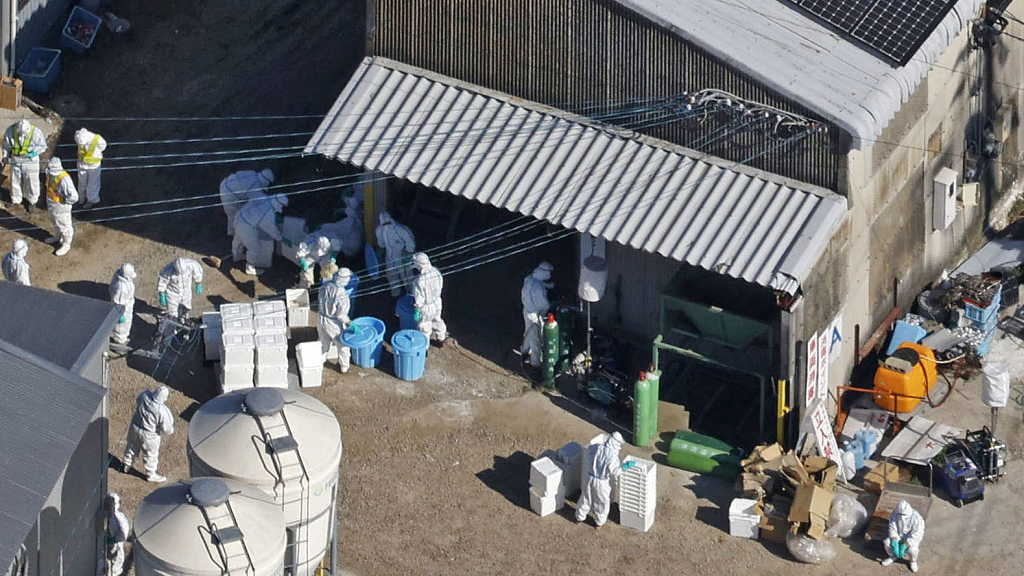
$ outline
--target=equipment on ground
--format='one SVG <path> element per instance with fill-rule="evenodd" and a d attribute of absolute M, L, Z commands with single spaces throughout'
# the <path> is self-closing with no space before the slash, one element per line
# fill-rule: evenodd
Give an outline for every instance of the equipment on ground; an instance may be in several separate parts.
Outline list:
<path fill-rule="evenodd" d="M 981 430 L 973 431 L 967 431 L 964 439 L 957 439 L 956 443 L 973 462 L 978 467 L 980 479 L 991 481 L 998 481 L 999 477 L 1005 474 L 1005 466 L 1007 454 L 1006 444 L 995 437 L 987 426 Z"/>
<path fill-rule="evenodd" d="M 951 445 L 941 457 L 940 483 L 954 501 L 957 507 L 961 507 L 965 503 L 976 499 L 980 500 L 984 499 L 984 482 L 980 476 L 977 465 L 956 445 Z"/>
<path fill-rule="evenodd" d="M 938 376 L 934 353 L 930 348 L 911 342 L 905 342 L 888 357 L 878 369 L 874 377 L 874 402 L 887 411 L 899 413 L 906 413 L 914 410 L 935 384 Z"/>

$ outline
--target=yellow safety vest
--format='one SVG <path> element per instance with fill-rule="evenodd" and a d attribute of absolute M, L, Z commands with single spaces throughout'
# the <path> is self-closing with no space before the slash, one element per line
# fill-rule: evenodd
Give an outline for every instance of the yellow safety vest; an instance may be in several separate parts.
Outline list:
<path fill-rule="evenodd" d="M 17 134 L 17 136 L 21 138 L 16 138 L 16 144 L 13 148 L 13 154 L 19 156 L 27 154 L 29 152 L 29 148 L 32 142 L 32 138 L 34 134 L 35 129 L 34 125 L 27 136 L 23 134 Z"/>
<path fill-rule="evenodd" d="M 88 147 L 80 146 L 78 148 L 78 157 L 80 161 L 86 164 L 97 164 L 101 162 L 101 158 L 96 158 L 93 156 L 99 141 L 100 135 L 95 134 L 90 145 Z"/>
<path fill-rule="evenodd" d="M 48 178 L 47 183 L 47 188 L 46 190 L 48 199 L 56 203 L 61 204 L 65 203 L 63 199 L 56 193 L 60 182 L 69 174 L 65 171 L 55 177 Z"/>

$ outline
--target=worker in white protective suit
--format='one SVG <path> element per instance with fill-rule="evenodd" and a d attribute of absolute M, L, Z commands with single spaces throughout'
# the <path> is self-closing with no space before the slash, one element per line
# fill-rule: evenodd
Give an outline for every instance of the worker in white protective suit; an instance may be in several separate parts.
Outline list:
<path fill-rule="evenodd" d="M 353 273 L 347 268 L 340 268 L 331 279 L 324 281 L 319 292 L 319 304 L 317 330 L 322 349 L 322 358 L 325 363 L 333 354 L 336 349 L 340 372 L 345 373 L 349 371 L 351 352 L 349 348 L 341 344 L 339 338 L 350 323 L 349 313 L 350 309 L 350 300 L 345 288 L 351 279 Z"/>
<path fill-rule="evenodd" d="M 881 561 L 882 566 L 889 566 L 899 559 L 907 560 L 911 571 L 916 573 L 919 569 L 918 561 L 921 543 L 923 539 L 925 530 L 925 522 L 922 516 L 910 506 L 906 500 L 900 500 L 890 515 L 888 531 L 888 538 L 884 542 L 884 549 L 888 557 Z"/>
<path fill-rule="evenodd" d="M 157 483 L 166 481 L 166 477 L 158 474 L 159 452 L 162 435 L 174 434 L 173 416 L 166 404 L 171 390 L 166 386 L 161 386 L 155 391 L 145 390 L 138 396 L 135 410 L 127 433 L 127 443 L 123 457 L 123 472 L 127 474 L 132 468 L 132 464 L 136 455 L 141 452 L 147 481 Z"/>
<path fill-rule="evenodd" d="M 414 300 L 414 318 L 418 324 L 418 330 L 442 345 L 447 337 L 447 327 L 441 316 L 443 305 L 441 297 L 443 286 L 443 277 L 439 270 L 431 265 L 428 257 L 425 253 L 417 252 L 411 259 L 413 279 L 412 284 L 412 292 Z"/>
<path fill-rule="evenodd" d="M 525 277 L 521 291 L 521 298 L 523 307 L 524 331 L 521 350 L 523 357 L 527 359 L 530 365 L 537 368 L 541 367 L 543 360 L 542 330 L 544 319 L 550 307 L 547 291 L 554 287 L 550 280 L 553 268 L 549 262 L 541 262 L 529 275 Z"/>
<path fill-rule="evenodd" d="M 240 261 L 244 250 L 246 258 L 245 274 L 253 276 L 264 273 L 266 268 L 258 268 L 257 265 L 267 265 L 272 259 L 275 244 L 267 240 L 283 241 L 282 232 L 277 223 L 276 218 L 288 204 L 288 197 L 282 194 L 277 194 L 269 197 L 258 198 L 250 201 L 235 216 L 235 231 L 232 247 L 232 256 L 236 261 Z"/>
<path fill-rule="evenodd" d="M 335 256 L 341 248 L 341 240 L 320 230 L 308 235 L 299 243 L 296 253 L 301 270 L 300 277 L 303 288 L 309 288 L 315 285 L 314 267 L 319 266 L 322 279 L 327 279 L 337 270 Z"/>
<path fill-rule="evenodd" d="M 135 285 L 134 281 L 137 276 L 134 266 L 130 263 L 124 263 L 115 273 L 109 285 L 109 293 L 111 301 L 116 307 L 119 313 L 119 318 L 113 329 L 112 340 L 117 344 L 124 345 L 128 343 L 133 317 L 135 298 Z"/>
<path fill-rule="evenodd" d="M 20 285 L 27 286 L 31 286 L 30 277 L 30 267 L 25 259 L 28 251 L 28 243 L 23 239 L 15 239 L 12 244 L 12 250 L 3 257 L 2 264 L 2 269 L 4 277 L 7 281 Z"/>
<path fill-rule="evenodd" d="M 103 153 L 107 146 L 107 142 L 103 137 L 84 128 L 81 128 L 75 132 L 74 138 L 77 149 L 77 172 L 78 188 L 85 200 L 84 209 L 89 209 L 100 203 L 102 164 Z"/>
<path fill-rule="evenodd" d="M 580 522 L 585 521 L 592 508 L 594 513 L 596 526 L 601 527 L 607 522 L 611 501 L 611 481 L 621 473 L 621 465 L 619 455 L 623 443 L 623 439 L 620 433 L 616 431 L 603 444 L 595 444 L 588 447 L 590 466 L 579 497 L 575 514 L 575 521 Z"/>
<path fill-rule="evenodd" d="M 355 258 L 364 248 L 363 224 L 362 212 L 358 200 L 350 196 L 346 201 L 345 213 L 346 217 L 340 221 L 332 223 L 328 223 L 321 226 L 320 231 L 340 240 L 340 246 L 338 250 L 347 259 Z"/>
<path fill-rule="evenodd" d="M 120 496 L 115 493 L 109 493 L 104 504 L 107 513 L 105 533 L 106 537 L 106 553 L 107 569 L 104 573 L 108 576 L 120 576 L 124 570 L 125 552 L 124 546 L 131 532 L 131 527 L 129 519 L 120 509 Z"/>
<path fill-rule="evenodd" d="M 59 244 L 54 255 L 63 256 L 70 251 L 74 234 L 74 230 L 71 216 L 73 204 L 78 201 L 79 196 L 71 177 L 63 168 L 59 158 L 54 157 L 49 160 L 47 168 L 46 191 L 48 211 L 55 235 L 48 238 L 44 241 L 49 244 Z"/>
<path fill-rule="evenodd" d="M 202 265 L 196 260 L 188 258 L 178 258 L 168 264 L 159 272 L 157 287 L 160 305 L 164 308 L 168 316 L 172 318 L 183 318 L 188 316 L 192 308 L 192 287 L 195 282 L 195 295 L 202 295 L 204 272 Z"/>
<path fill-rule="evenodd" d="M 378 247 L 384 250 L 384 270 L 389 283 L 391 295 L 396 298 L 409 288 L 410 278 L 410 268 L 405 262 L 406 256 L 415 252 L 415 240 L 411 231 L 408 227 L 393 220 L 389 212 L 385 211 L 379 214 L 379 224 L 375 232 Z"/>
<path fill-rule="evenodd" d="M 235 225 L 234 221 L 237 213 L 246 203 L 252 200 L 265 197 L 267 189 L 275 180 L 274 172 L 268 168 L 259 172 L 248 170 L 235 172 L 222 180 L 219 189 L 220 200 L 227 218 L 227 235 L 234 236 Z"/>
<path fill-rule="evenodd" d="M 45 135 L 42 130 L 36 128 L 25 118 L 6 128 L 2 142 L 3 159 L 10 164 L 11 200 L 12 204 L 21 204 L 23 199 L 23 187 L 26 188 L 24 196 L 28 201 L 27 210 L 33 213 L 40 194 L 40 155 L 46 151 L 47 147 Z"/>

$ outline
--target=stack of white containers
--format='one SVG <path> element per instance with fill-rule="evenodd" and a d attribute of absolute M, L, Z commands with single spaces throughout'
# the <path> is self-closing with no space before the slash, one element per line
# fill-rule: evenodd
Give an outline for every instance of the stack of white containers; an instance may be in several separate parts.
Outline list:
<path fill-rule="evenodd" d="M 532 462 L 530 476 L 530 501 L 531 509 L 542 517 L 546 516 L 562 508 L 565 503 L 565 488 L 562 482 L 563 475 L 562 470 L 554 461 L 546 456 Z"/>
<path fill-rule="evenodd" d="M 625 526 L 645 532 L 649 530 L 655 521 L 656 497 L 656 462 L 627 456 L 624 461 L 624 465 L 630 462 L 634 463 L 630 468 L 622 471 L 618 479 L 619 497 L 620 523 Z"/>
<path fill-rule="evenodd" d="M 319 387 L 322 383 L 323 371 L 322 344 L 318 341 L 305 342 L 297 343 L 295 348 L 297 365 L 300 378 L 300 384 L 302 388 L 311 387 Z"/>
<path fill-rule="evenodd" d="M 562 484 L 565 490 L 565 495 L 569 497 L 579 490 L 581 477 L 580 470 L 583 458 L 583 447 L 578 443 L 573 441 L 568 443 L 556 451 L 551 450 L 547 450 L 541 454 L 541 458 L 546 457 L 551 459 L 562 471 Z"/>
<path fill-rule="evenodd" d="M 208 362 L 215 362 L 220 360 L 220 356 L 222 332 L 222 324 L 220 312 L 203 312 L 201 324 L 204 340 L 204 360 Z"/>
<path fill-rule="evenodd" d="M 255 351 L 255 386 L 262 387 L 288 388 L 288 365 L 287 352 L 288 346 L 286 309 L 284 300 L 270 300 L 252 304 Z"/>
<path fill-rule="evenodd" d="M 223 304 L 220 309 L 222 335 L 220 352 L 221 368 L 221 392 L 225 393 L 254 386 L 255 347 L 252 305 L 248 303 Z"/>

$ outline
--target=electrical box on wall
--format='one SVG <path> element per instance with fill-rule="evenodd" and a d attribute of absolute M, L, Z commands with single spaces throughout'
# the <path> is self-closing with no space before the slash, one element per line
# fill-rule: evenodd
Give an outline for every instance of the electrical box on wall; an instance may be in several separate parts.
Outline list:
<path fill-rule="evenodd" d="M 979 203 L 980 192 L 979 191 L 980 186 L 978 182 L 971 183 L 964 183 L 961 187 L 961 197 L 964 207 L 970 207 L 977 206 Z"/>
<path fill-rule="evenodd" d="M 933 217 L 933 230 L 945 230 L 951 225 L 956 215 L 957 183 L 958 173 L 944 166 L 934 178 L 932 195 Z"/>

